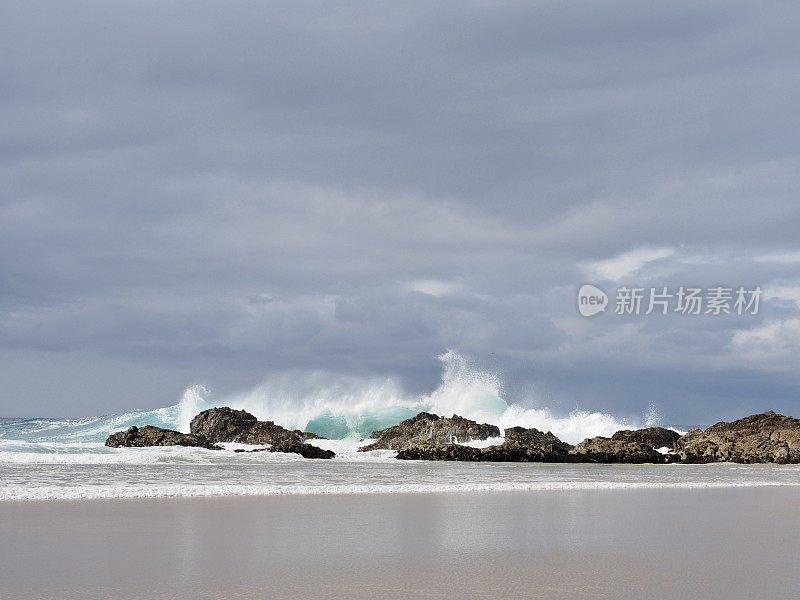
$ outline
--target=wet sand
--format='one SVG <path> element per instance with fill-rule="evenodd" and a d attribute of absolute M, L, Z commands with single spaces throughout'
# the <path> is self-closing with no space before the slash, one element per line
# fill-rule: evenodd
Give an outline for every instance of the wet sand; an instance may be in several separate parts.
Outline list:
<path fill-rule="evenodd" d="M 742 489 L 674 489 L 270 497 L 0 502 L 0 598 L 94 599 L 173 598 L 214 599 L 267 598 L 371 599 L 378 598 L 656 598 L 797 599 L 800 595 L 800 487 L 761 487 Z"/>

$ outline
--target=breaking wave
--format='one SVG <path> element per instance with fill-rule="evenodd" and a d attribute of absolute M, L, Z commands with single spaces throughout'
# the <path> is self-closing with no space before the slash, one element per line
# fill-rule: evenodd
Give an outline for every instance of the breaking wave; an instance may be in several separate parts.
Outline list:
<path fill-rule="evenodd" d="M 335 375 L 325 372 L 282 373 L 272 377 L 248 392 L 214 399 L 208 390 L 200 386 L 189 387 L 178 404 L 154 410 L 137 410 L 114 415 L 79 419 L 31 419 L 0 423 L 0 439 L 64 443 L 103 441 L 108 434 L 135 425 L 152 425 L 188 431 L 191 418 L 200 411 L 215 406 L 228 406 L 249 411 L 262 420 L 271 420 L 291 429 L 303 429 L 334 439 L 368 437 L 371 432 L 394 424 L 423 410 L 446 416 L 456 414 L 479 421 L 498 425 L 501 429 L 516 425 L 550 431 L 567 442 L 576 443 L 587 437 L 611 434 L 619 429 L 658 424 L 658 408 L 651 406 L 639 422 L 630 422 L 605 413 L 577 410 L 562 417 L 545 408 L 528 408 L 508 403 L 503 397 L 501 380 L 496 374 L 475 368 L 466 358 L 455 352 L 449 351 L 440 357 L 443 368 L 440 384 L 432 393 L 414 396 L 407 394 L 397 382 L 391 379 L 372 379 Z"/>

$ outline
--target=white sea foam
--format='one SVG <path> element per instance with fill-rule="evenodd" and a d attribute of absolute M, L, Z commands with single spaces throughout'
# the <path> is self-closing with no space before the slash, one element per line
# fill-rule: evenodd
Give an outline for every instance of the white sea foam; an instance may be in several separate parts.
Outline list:
<path fill-rule="evenodd" d="M 19 465 L 31 464 L 44 465 L 102 465 L 211 464 L 227 464 L 234 465 L 257 463 L 302 462 L 308 460 L 294 453 L 251 452 L 266 446 L 235 443 L 220 444 L 224 451 L 178 446 L 159 446 L 139 448 L 107 448 L 101 443 L 46 443 L 4 440 L 0 440 L 0 464 Z M 358 447 L 370 441 L 350 438 L 342 440 L 314 440 L 314 445 L 336 452 L 335 462 L 369 462 L 394 460 L 395 452 L 389 451 L 358 452 Z M 242 449 L 246 452 L 232 452 Z"/>
<path fill-rule="evenodd" d="M 509 403 L 503 398 L 502 381 L 496 374 L 477 368 L 465 357 L 450 350 L 440 357 L 442 364 L 441 382 L 430 394 L 410 395 L 394 380 L 344 376 L 318 371 L 275 374 L 251 391 L 215 399 L 202 385 L 188 388 L 178 404 L 154 410 L 136 410 L 114 415 L 68 420 L 36 419 L 0 423 L 0 440 L 20 440 L 32 442 L 102 442 L 110 433 L 135 425 L 152 425 L 188 431 L 191 418 L 199 412 L 212 406 L 228 406 L 249 411 L 262 420 L 271 420 L 291 429 L 304 429 L 335 439 L 365 438 L 376 430 L 390 426 L 423 410 L 445 416 L 456 414 L 472 419 L 497 425 L 502 429 L 513 426 L 535 427 L 543 431 L 550 431 L 563 440 L 575 444 L 588 437 L 612 434 L 619 429 L 656 424 L 660 421 L 657 407 L 650 405 L 641 420 L 628 420 L 597 411 L 575 410 L 567 415 L 561 415 L 541 405 L 536 398 L 528 398 L 525 407 Z M 0 446 L 0 452 L 27 451 Z M 47 451 L 43 446 L 35 452 Z"/>
<path fill-rule="evenodd" d="M 406 394 L 398 383 L 390 379 L 379 380 L 337 376 L 322 372 L 275 375 L 251 391 L 210 401 L 201 387 L 188 390 L 181 403 L 180 413 L 188 415 L 211 405 L 226 406 L 247 410 L 262 419 L 269 419 L 292 429 L 308 429 L 329 437 L 366 436 L 373 430 L 391 425 L 422 410 L 445 416 L 456 414 L 472 419 L 497 425 L 502 429 L 513 426 L 534 427 L 544 431 L 550 431 L 564 441 L 577 443 L 588 437 L 600 435 L 609 436 L 619 429 L 640 427 L 644 422 L 655 424 L 659 420 L 657 408 L 651 404 L 640 422 L 617 418 L 607 413 L 576 409 L 562 417 L 545 407 L 531 408 L 508 404 L 502 396 L 502 381 L 498 375 L 475 367 L 467 358 L 453 351 L 448 351 L 440 357 L 443 368 L 441 383 L 432 393 L 416 396 Z M 188 423 L 184 418 L 180 425 L 187 431 Z"/>
<path fill-rule="evenodd" d="M 49 500 L 162 498 L 301 495 L 399 494 L 484 492 L 599 490 L 746 488 L 757 487 L 791 486 L 800 487 L 800 483 L 751 481 L 702 482 L 698 481 L 666 482 L 580 481 L 544 481 L 540 482 L 528 482 L 425 484 L 408 483 L 388 484 L 348 484 L 334 483 L 326 485 L 212 485 L 202 484 L 136 486 L 53 486 L 31 487 L 0 487 L 0 500 Z"/>
<path fill-rule="evenodd" d="M 501 444 L 505 441 L 503 437 L 495 437 L 493 438 L 488 438 L 484 440 L 474 440 L 463 442 L 458 444 L 461 445 L 476 448 L 486 448 L 495 445 Z"/>

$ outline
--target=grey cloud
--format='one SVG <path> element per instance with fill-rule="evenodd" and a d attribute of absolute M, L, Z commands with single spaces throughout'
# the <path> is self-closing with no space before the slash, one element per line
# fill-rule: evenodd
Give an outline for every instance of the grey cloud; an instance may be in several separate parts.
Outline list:
<path fill-rule="evenodd" d="M 577 405 L 635 415 L 655 399 L 669 420 L 690 424 L 768 405 L 798 413 L 796 359 L 790 350 L 748 364 L 731 344 L 736 332 L 796 318 L 799 307 L 789 299 L 771 298 L 753 319 L 580 320 L 574 308 L 575 289 L 588 278 L 585 265 L 643 247 L 674 247 L 675 255 L 643 266 L 629 281 L 646 285 L 799 285 L 800 263 L 753 260 L 758 256 L 798 250 L 798 85 L 796 6 L 676 2 L 659 5 L 609 1 L 601 3 L 375 3 L 332 7 L 326 3 L 51 3 L 4 5 L 0 13 L 0 281 L 0 373 L 9 387 L 0 414 L 72 414 L 161 405 L 184 385 L 203 382 L 221 393 L 247 388 L 275 370 L 316 369 L 401 378 L 408 388 L 423 391 L 436 384 L 441 350 L 455 348 L 504 375 L 512 399 L 567 410 Z M 413 291 L 413 281 L 442 282 L 440 296 Z"/>

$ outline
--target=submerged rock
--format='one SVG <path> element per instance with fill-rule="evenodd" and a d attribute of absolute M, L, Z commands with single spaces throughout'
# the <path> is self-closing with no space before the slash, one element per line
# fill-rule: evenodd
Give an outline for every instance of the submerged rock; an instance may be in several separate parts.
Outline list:
<path fill-rule="evenodd" d="M 221 450 L 222 448 L 201 435 L 186 434 L 171 430 L 147 425 L 141 427 L 131 426 L 127 430 L 114 433 L 107 438 L 105 445 L 109 447 L 137 447 L 160 446 L 176 446 L 197 447 L 215 450 Z"/>
<path fill-rule="evenodd" d="M 289 430 L 271 421 L 259 421 L 254 415 L 242 410 L 237 410 L 227 407 L 204 410 L 193 418 L 190 425 L 190 431 L 194 434 L 202 436 L 214 442 L 233 442 L 251 444 L 269 444 L 271 452 L 288 452 L 297 453 L 307 458 L 334 458 L 336 453 L 306 443 L 306 439 L 324 439 L 312 434 L 296 430 Z"/>
<path fill-rule="evenodd" d="M 627 441 L 599 436 L 584 440 L 572 449 L 570 453 L 575 457 L 575 462 L 620 463 L 662 463 L 668 460 L 665 456 L 659 453 L 652 445 L 635 441 Z"/>
<path fill-rule="evenodd" d="M 411 447 L 446 446 L 477 440 L 483 440 L 493 437 L 500 437 L 500 431 L 497 426 L 488 424 L 481 424 L 457 415 L 447 418 L 425 412 L 422 412 L 411 418 L 403 421 L 397 425 L 374 432 L 371 437 L 377 440 L 372 444 L 359 448 L 361 452 L 381 449 L 400 450 Z"/>
<path fill-rule="evenodd" d="M 675 431 L 661 427 L 650 427 L 636 430 L 624 430 L 618 431 L 612 435 L 611 440 L 635 442 L 645 444 L 653 448 L 665 448 L 673 449 L 675 442 L 682 436 Z"/>
<path fill-rule="evenodd" d="M 335 454 L 332 450 L 323 449 L 307 443 L 290 440 L 278 441 L 270 447 L 270 452 L 276 452 L 297 453 L 305 458 L 318 459 L 330 459 L 335 458 Z"/>
<path fill-rule="evenodd" d="M 800 419 L 785 416 L 771 411 L 750 416 L 731 422 L 720 422 L 704 430 L 692 429 L 676 442 L 675 450 L 681 462 L 694 463 L 725 462 L 748 463 L 800 463 Z"/>

